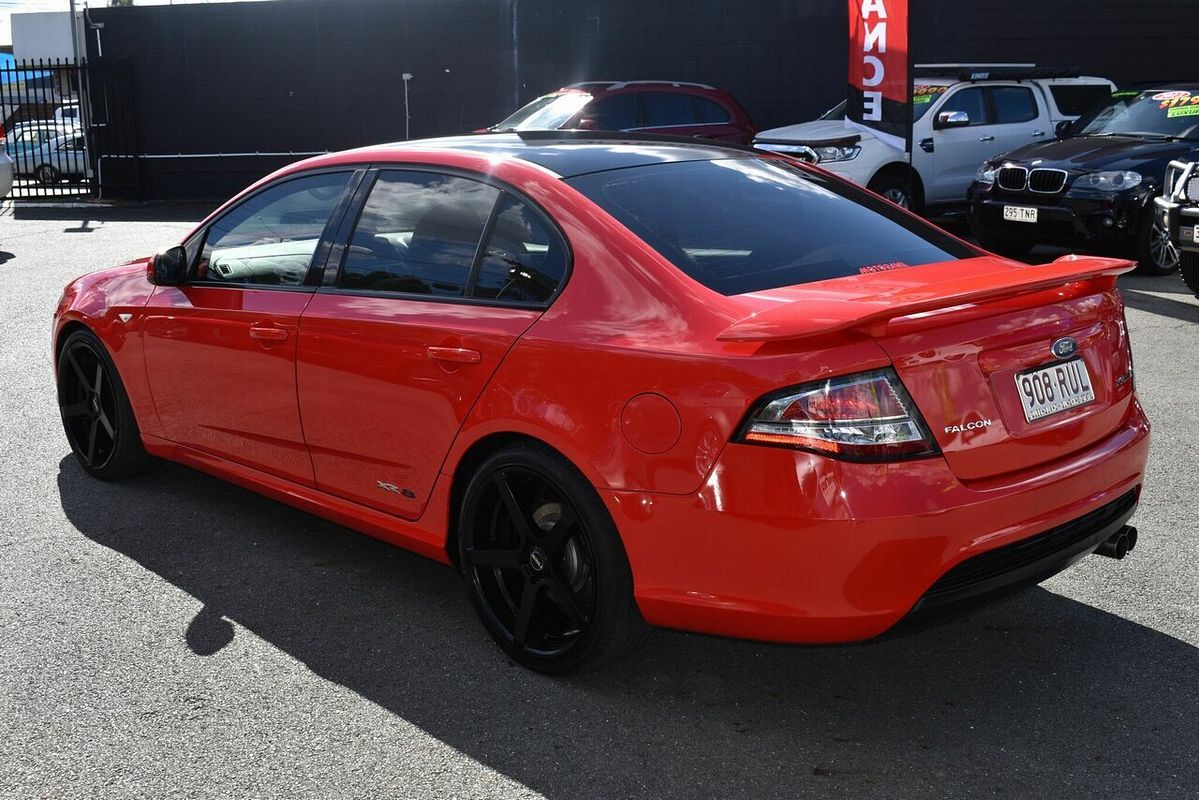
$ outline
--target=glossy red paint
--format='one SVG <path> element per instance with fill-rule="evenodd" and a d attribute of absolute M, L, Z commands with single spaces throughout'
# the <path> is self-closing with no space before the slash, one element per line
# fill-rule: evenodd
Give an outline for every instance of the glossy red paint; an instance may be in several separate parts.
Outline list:
<path fill-rule="evenodd" d="M 379 147 L 320 157 L 286 168 L 258 185 L 307 169 L 393 163 L 438 165 L 500 181 L 532 198 L 560 227 L 573 253 L 571 277 L 546 311 L 318 291 L 150 286 L 144 261 L 85 276 L 68 287 L 56 313 L 56 342 L 68 325 L 87 325 L 99 335 L 114 357 L 149 450 L 444 562 L 459 464 L 498 434 L 530 436 L 560 451 L 594 484 L 615 519 L 633 569 L 636 600 L 655 625 L 794 643 L 866 639 L 891 627 L 943 572 L 971 556 L 1070 520 L 1142 484 L 1149 427 L 1133 392 L 1121 300 L 1112 283 L 1130 262 L 1082 258 L 1032 267 L 990 256 L 726 297 L 687 278 L 623 226 L 544 168 L 524 161 L 429 145 Z M 896 369 L 943 451 L 935 457 L 886 464 L 856 464 L 782 448 L 730 443 L 758 398 L 784 387 L 890 365 Z M 1010 389 L 1013 373 L 1045 363 L 1052 340 L 1073 335 L 1098 387 L 1096 402 L 1030 425 Z M 956 423 L 989 418 L 987 427 L 950 431 Z"/>

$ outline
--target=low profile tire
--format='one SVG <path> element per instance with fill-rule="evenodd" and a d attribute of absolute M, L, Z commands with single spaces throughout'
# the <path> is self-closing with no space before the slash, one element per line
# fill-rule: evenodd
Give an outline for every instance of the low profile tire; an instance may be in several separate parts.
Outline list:
<path fill-rule="evenodd" d="M 56 168 L 50 165 L 42 165 L 37 168 L 35 174 L 36 178 L 40 184 L 47 185 L 57 184 L 61 179 L 61 174 Z"/>
<path fill-rule="evenodd" d="M 1028 242 L 1004 240 L 980 234 L 977 239 L 981 247 L 988 251 L 1011 259 L 1018 260 L 1027 257 L 1033 248 L 1033 244 Z"/>
<path fill-rule="evenodd" d="M 104 480 L 118 480 L 142 472 L 150 463 L 142 445 L 139 430 L 122 383 L 115 367 L 104 346 L 94 334 L 84 329 L 69 335 L 59 355 L 57 382 L 59 406 L 65 432 L 73 453 L 85 471 L 94 477 Z"/>
<path fill-rule="evenodd" d="M 615 526 L 597 492 L 570 462 L 551 449 L 531 442 L 509 446 L 489 456 L 476 470 L 465 490 L 458 520 L 458 560 L 469 597 L 488 633 L 513 660 L 534 671 L 561 675 L 615 659 L 639 643 L 649 631 L 634 602 L 631 569 Z"/>
<path fill-rule="evenodd" d="M 915 180 L 906 180 L 903 175 L 893 172 L 886 172 L 877 175 L 869 182 L 867 188 L 894 203 L 915 213 L 920 213 L 921 207 L 920 190 L 915 184 Z"/>
<path fill-rule="evenodd" d="M 1190 251 L 1184 251 L 1180 253 L 1180 264 L 1179 268 L 1182 279 L 1194 296 L 1200 296 L 1200 276 L 1198 276 L 1198 254 Z"/>
<path fill-rule="evenodd" d="M 1179 268 L 1179 252 L 1175 243 L 1171 241 L 1169 233 L 1158 223 L 1158 216 L 1152 207 L 1144 213 L 1139 226 L 1136 244 L 1137 273 L 1152 276 L 1168 275 Z"/>

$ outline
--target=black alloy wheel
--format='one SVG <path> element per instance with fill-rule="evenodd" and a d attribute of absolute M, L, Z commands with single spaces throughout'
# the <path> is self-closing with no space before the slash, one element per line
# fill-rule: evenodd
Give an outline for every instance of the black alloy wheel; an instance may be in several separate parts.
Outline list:
<path fill-rule="evenodd" d="M 593 489 L 564 458 L 546 448 L 520 444 L 495 454 L 480 466 L 466 490 L 460 518 L 458 559 L 473 605 L 490 634 L 512 658 L 530 669 L 561 674 L 611 657 L 640 640 L 646 629 L 634 605 L 629 567 L 610 517 Z"/>
<path fill-rule="evenodd" d="M 52 185 L 58 183 L 61 179 L 61 175 L 55 167 L 45 164 L 38 167 L 35 174 L 38 182 L 44 185 Z"/>
<path fill-rule="evenodd" d="M 74 454 L 83 468 L 93 476 L 110 480 L 126 477 L 140 471 L 145 466 L 146 456 L 141 444 L 140 435 L 125 393 L 114 366 L 103 346 L 92 333 L 80 330 L 72 334 L 64 344 L 58 358 L 58 400 L 65 433 Z"/>

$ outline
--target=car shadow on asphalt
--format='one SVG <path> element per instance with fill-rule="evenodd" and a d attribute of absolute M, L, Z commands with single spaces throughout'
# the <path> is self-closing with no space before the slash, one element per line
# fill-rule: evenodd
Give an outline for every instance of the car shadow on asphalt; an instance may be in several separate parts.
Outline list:
<path fill-rule="evenodd" d="M 551 679 L 529 673 L 509 662 L 481 631 L 454 571 L 178 465 L 160 463 L 152 473 L 117 485 L 92 481 L 69 455 L 61 461 L 58 482 L 63 510 L 83 536 L 138 563 L 204 604 L 195 619 L 179 619 L 178 637 L 155 646 L 187 648 L 190 657 L 203 658 L 250 631 L 325 678 L 348 688 L 459 751 L 550 798 L 673 797 L 880 796 L 1195 796 L 1197 649 L 1185 642 L 1038 587 L 945 625 L 863 646 L 810 648 L 778 646 L 661 631 L 625 662 L 571 679 Z"/>

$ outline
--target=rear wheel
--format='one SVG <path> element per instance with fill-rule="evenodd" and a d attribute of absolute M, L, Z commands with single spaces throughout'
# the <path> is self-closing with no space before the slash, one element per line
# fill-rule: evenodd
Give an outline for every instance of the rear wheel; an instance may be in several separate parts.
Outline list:
<path fill-rule="evenodd" d="M 141 444 L 140 433 L 126 394 L 114 365 L 100 340 L 90 331 L 81 330 L 70 334 L 58 357 L 58 398 L 64 430 L 75 457 L 89 474 L 102 480 L 115 480 L 131 476 L 143 470 L 150 461 Z"/>
<path fill-rule="evenodd" d="M 1152 206 L 1144 215 L 1139 225 L 1136 243 L 1137 272 L 1146 275 L 1167 275 L 1179 268 L 1179 252 L 1168 231 L 1160 224 L 1159 219 Z"/>
<path fill-rule="evenodd" d="M 505 652 L 521 665 L 540 672 L 562 674 L 619 656 L 643 639 L 648 630 L 634 602 L 631 572 L 615 526 L 595 490 L 565 458 L 550 449 L 532 443 L 510 446 L 488 457 L 476 471 L 466 489 L 459 517 L 458 544 L 459 563 L 470 599 L 486 629 Z"/>
<path fill-rule="evenodd" d="M 1194 296 L 1200 296 L 1200 280 L 1198 280 L 1198 253 L 1187 251 L 1180 252 L 1180 264 L 1179 268 L 1182 279 Z"/>

